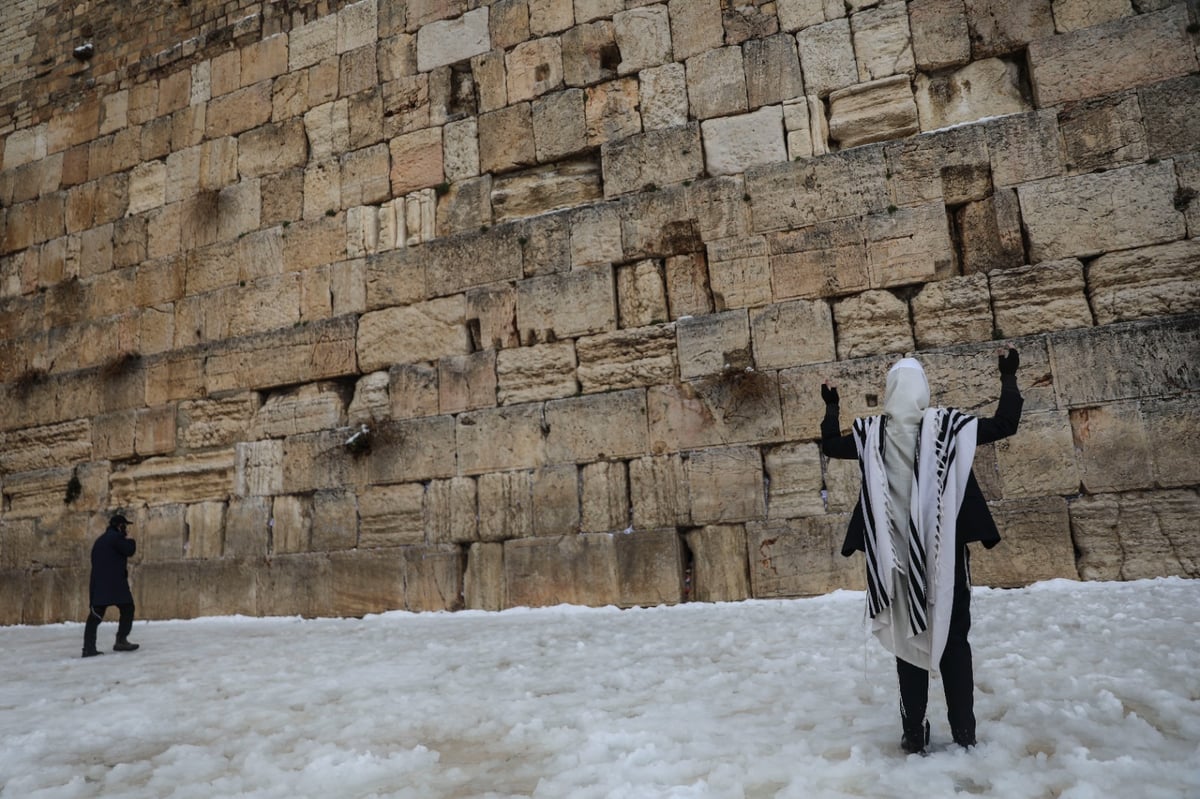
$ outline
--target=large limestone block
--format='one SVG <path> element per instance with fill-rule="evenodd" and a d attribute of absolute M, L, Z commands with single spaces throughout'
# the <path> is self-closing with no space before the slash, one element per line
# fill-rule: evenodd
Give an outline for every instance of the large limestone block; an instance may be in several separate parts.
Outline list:
<path fill-rule="evenodd" d="M 1023 414 L 1016 434 L 995 443 L 995 456 L 1003 495 L 1006 499 L 1055 495 L 1065 496 L 1077 493 L 1081 485 L 1079 468 L 1076 463 L 1076 447 L 1069 415 L 1063 411 L 1043 411 Z"/>
<path fill-rule="evenodd" d="M 615 279 L 611 267 L 602 265 L 595 267 L 588 267 L 561 274 L 538 276 L 520 282 L 517 287 L 517 323 L 523 345 L 609 331 L 616 327 Z M 563 302 L 564 296 L 570 298 L 570 305 Z"/>
<path fill-rule="evenodd" d="M 858 81 L 858 72 L 849 20 L 844 18 L 838 18 L 803 29 L 797 35 L 799 55 L 805 80 L 805 88 L 807 93 L 825 97 L 833 91 L 852 85 Z"/>
<path fill-rule="evenodd" d="M 965 0 L 965 4 L 974 59 L 1006 54 L 1018 50 L 1029 43 L 1054 34 L 1054 22 L 1050 0 Z"/>
<path fill-rule="evenodd" d="M 528 471 L 517 471 L 485 474 L 478 479 L 479 534 L 480 540 L 486 542 L 498 542 L 531 536 L 533 527 L 532 473 Z"/>
<path fill-rule="evenodd" d="M 1136 402 L 1118 402 L 1090 408 L 1073 409 L 1070 416 L 1075 440 L 1076 456 L 1084 489 L 1091 494 L 1153 487 L 1153 457 L 1143 417 Z"/>
<path fill-rule="evenodd" d="M 752 226 L 755 232 L 798 228 L 826 221 L 854 217 L 885 210 L 890 203 L 887 191 L 886 166 L 883 149 L 879 147 L 864 147 L 820 158 L 757 168 L 748 171 L 746 177 L 746 192 L 751 196 Z"/>
<path fill-rule="evenodd" d="M 996 329 L 1001 336 L 1012 337 L 1092 325 L 1092 313 L 1085 295 L 1085 283 L 1082 265 L 1075 258 L 1035 264 L 1017 269 L 999 270 L 989 274 Z"/>
<path fill-rule="evenodd" d="M 478 123 L 480 168 L 483 172 L 505 172 L 536 163 L 536 145 L 531 104 L 521 103 L 479 115 Z"/>
<path fill-rule="evenodd" d="M 653 385 L 673 381 L 676 375 L 676 339 L 674 327 L 670 324 L 623 330 L 581 337 L 576 341 L 577 375 L 579 385 L 585 394 Z"/>
<path fill-rule="evenodd" d="M 111 498 L 114 505 L 127 506 L 202 502 L 207 500 L 222 501 L 232 494 L 236 461 L 234 449 L 223 449 L 215 451 L 175 457 L 156 457 L 115 470 L 111 477 Z"/>
<path fill-rule="evenodd" d="M 308 552 L 311 548 L 311 498 L 307 497 L 289 495 L 276 497 L 272 500 L 270 522 L 271 535 L 270 544 L 270 554 L 282 554 Z"/>
<path fill-rule="evenodd" d="M 580 471 L 580 532 L 609 532 L 627 530 L 630 526 L 629 482 L 625 462 L 598 462 L 585 465 Z"/>
<path fill-rule="evenodd" d="M 1059 33 L 1063 33 L 1104 24 L 1134 14 L 1130 0 L 1060 0 L 1054 4 L 1054 16 L 1056 29 Z M 1139 10 L 1146 11 L 1146 4 L 1138 3 Z"/>
<path fill-rule="evenodd" d="M 472 543 L 467 552 L 467 565 L 463 580 L 463 590 L 464 604 L 465 609 L 497 611 L 507 607 L 504 572 L 503 545 L 499 543 Z"/>
<path fill-rule="evenodd" d="M 227 509 L 225 523 L 223 555 L 228 557 L 249 558 L 262 558 L 268 555 L 271 532 L 270 520 L 272 499 L 268 497 L 231 498 Z"/>
<path fill-rule="evenodd" d="M 390 391 L 390 376 L 388 372 L 380 371 L 366 374 L 355 383 L 353 396 L 347 409 L 349 426 L 357 428 L 361 424 L 375 425 L 376 420 L 388 418 L 391 404 Z"/>
<path fill-rule="evenodd" d="M 665 285 L 660 264 L 654 260 L 645 260 L 617 267 L 616 282 L 618 301 L 618 323 L 621 328 L 642 327 L 666 321 L 668 317 Z"/>
<path fill-rule="evenodd" d="M 613 23 L 607 19 L 585 24 L 579 24 L 564 33 L 561 40 L 563 75 L 566 85 L 574 87 L 583 87 L 618 77 L 616 71 L 620 59 L 620 52 L 616 44 Z"/>
<path fill-rule="evenodd" d="M 478 519 L 477 482 L 474 478 L 454 477 L 449 479 L 435 480 L 428 485 L 425 495 L 425 523 L 430 543 L 470 543 L 478 540 Z"/>
<path fill-rule="evenodd" d="M 905 137 L 919 131 L 917 109 L 908 75 L 896 75 L 832 92 L 829 97 L 830 108 L 829 135 L 843 149 L 874 142 Z"/>
<path fill-rule="evenodd" d="M 230 390 L 298 384 L 357 372 L 355 351 L 356 321 L 352 315 L 226 342 L 213 347 L 205 363 L 205 387 L 209 394 Z"/>
<path fill-rule="evenodd" d="M 659 4 L 622 11 L 613 15 L 614 35 L 621 59 L 616 69 L 620 75 L 630 75 L 649 67 L 657 66 L 671 60 L 671 32 L 669 11 L 667 6 Z"/>
<path fill-rule="evenodd" d="M 999 189 L 991 197 L 967 204 L 957 211 L 956 219 L 961 240 L 962 266 L 964 273 L 969 274 L 1018 267 L 1026 263 L 1019 204 L 1016 192 L 1012 189 Z"/>
<path fill-rule="evenodd" d="M 1130 580 L 1169 576 L 1195 577 L 1200 574 L 1200 544 L 1195 534 L 1196 519 L 1200 516 L 1200 496 L 1193 488 L 1176 491 L 1140 492 L 1080 497 L 1071 503 L 1070 514 L 1079 556 L 1079 574 L 1086 580 Z"/>
<path fill-rule="evenodd" d="M 345 424 L 345 414 L 344 400 L 334 384 L 317 382 L 306 384 L 294 389 L 268 394 L 256 412 L 249 434 L 251 438 L 273 438 L 312 432 Z"/>
<path fill-rule="evenodd" d="M 580 480 L 578 468 L 573 464 L 559 464 L 535 469 L 532 476 L 532 515 L 534 536 L 547 536 L 562 535 L 580 532 Z"/>
<path fill-rule="evenodd" d="M 452 611 L 463 607 L 463 575 L 465 568 L 465 558 L 462 550 L 459 546 L 442 544 L 419 547 L 405 548 L 404 555 L 405 608 L 413 612 Z"/>
<path fill-rule="evenodd" d="M 686 533 L 684 537 L 691 560 L 690 588 L 685 586 L 686 600 L 712 602 L 743 600 L 751 596 L 751 591 L 747 551 L 747 535 L 743 525 L 709 525 Z"/>
<path fill-rule="evenodd" d="M 771 300 L 771 273 L 768 241 L 763 236 L 711 240 L 707 245 L 709 282 L 718 311 L 759 306 Z"/>
<path fill-rule="evenodd" d="M 1129 17 L 1081 30 L 1031 41 L 1028 52 L 1033 90 L 1038 105 L 1045 107 L 1143 86 L 1197 71 L 1197 51 L 1185 31 L 1190 21 L 1185 4 L 1175 4 L 1163 10 Z M 1153 52 L 1153 59 L 1143 56 Z"/>
<path fill-rule="evenodd" d="M 454 446 L 455 439 L 454 418 L 447 415 L 404 420 L 383 422 L 377 426 L 371 440 L 370 451 L 364 458 L 369 482 L 378 484 L 406 481 L 427 481 L 433 478 L 443 478 L 453 476 L 456 470 Z"/>
<path fill-rule="evenodd" d="M 822 515 L 825 511 L 821 456 L 817 445 L 808 443 L 787 443 L 765 450 L 764 463 L 767 487 L 767 503 L 768 519 L 775 520 Z"/>
<path fill-rule="evenodd" d="M 297 26 L 290 32 L 288 43 L 289 47 L 288 66 L 289 71 L 295 71 L 312 66 L 325 59 L 337 54 L 337 16 L 327 15 L 309 23 Z"/>
<path fill-rule="evenodd" d="M 647 406 L 645 392 L 639 389 L 591 395 L 546 402 L 544 420 L 547 427 L 545 449 L 547 461 L 554 463 L 572 462 L 583 463 L 620 457 L 636 457 L 647 453 Z"/>
<path fill-rule="evenodd" d="M 199 449 L 231 445 L 243 439 L 259 408 L 259 398 L 256 392 L 244 392 L 229 396 L 185 401 L 179 404 L 179 440 L 189 449 Z"/>
<path fill-rule="evenodd" d="M 737 116 L 705 120 L 701 126 L 707 171 L 711 175 L 740 174 L 755 166 L 786 161 L 787 157 L 782 116 L 782 106 L 775 105 L 764 107 L 754 112 Z"/>
<path fill-rule="evenodd" d="M 1148 157 L 1147 129 L 1143 121 L 1143 112 L 1135 92 L 1127 92 L 1123 94 L 1070 104 L 1059 112 L 1059 124 L 1065 146 L 1068 170 L 1080 173 L 1145 161 Z"/>
<path fill-rule="evenodd" d="M 604 143 L 601 150 L 605 196 L 612 197 L 644 189 L 649 185 L 660 186 L 675 184 L 698 177 L 704 172 L 703 153 L 699 123 L 694 123 L 680 127 L 651 131 L 629 137 L 621 141 Z"/>
<path fill-rule="evenodd" d="M 638 108 L 639 98 L 638 81 L 631 76 L 588 87 L 585 91 L 585 129 L 588 146 L 594 147 L 636 135 L 641 131 L 641 121 Z"/>
<path fill-rule="evenodd" d="M 715 524 L 765 518 L 766 512 L 762 453 L 755 447 L 749 445 L 693 451 L 685 462 L 693 521 L 699 524 Z"/>
<path fill-rule="evenodd" d="M 1037 262 L 1073 256 L 1083 256 L 1173 241 L 1186 235 L 1184 215 L 1174 208 L 1173 200 L 1177 186 L 1172 163 L 1132 166 L 1103 173 L 1049 179 L 1018 186 L 1022 215 L 1028 233 L 1030 261 Z"/>
<path fill-rule="evenodd" d="M 577 153 L 586 148 L 587 140 L 584 107 L 585 92 L 579 89 L 570 89 L 533 101 L 532 116 L 537 158 L 539 162 L 552 162 Z"/>
<path fill-rule="evenodd" d="M 395 196 L 438 185 L 444 180 L 442 128 L 427 128 L 395 137 L 389 143 L 391 166 L 390 178 L 391 194 Z"/>
<path fill-rule="evenodd" d="M 600 200 L 603 196 L 600 165 L 594 158 L 584 157 L 549 164 L 498 177 L 494 181 L 489 195 L 482 200 L 485 207 L 489 200 L 496 222 L 525 218 Z"/>
<path fill-rule="evenodd" d="M 331 551 L 351 549 L 357 545 L 358 537 L 358 524 L 357 495 L 350 490 L 333 489 L 314 492 L 312 496 L 311 545 L 312 551 Z"/>
<path fill-rule="evenodd" d="M 1200 125 L 1197 121 L 1200 116 L 1197 99 L 1200 95 L 1200 76 L 1191 75 L 1170 80 L 1139 90 L 1138 94 L 1144 118 L 1151 157 L 1190 152 L 1200 149 Z"/>
<path fill-rule="evenodd" d="M 357 616 L 405 608 L 405 552 L 400 548 L 352 550 L 333 554 L 330 558 L 333 613 L 340 616 Z"/>
<path fill-rule="evenodd" d="M 236 151 L 238 173 L 243 177 L 258 177 L 279 173 L 305 164 L 308 156 L 308 144 L 302 119 L 293 118 L 280 123 L 270 123 L 246 132 L 238 136 Z"/>
<path fill-rule="evenodd" d="M 832 308 L 838 331 L 837 348 L 839 360 L 887 353 L 907 353 L 915 348 L 908 304 L 890 291 L 871 290 L 836 302 Z"/>
<path fill-rule="evenodd" d="M 748 105 L 750 109 L 779 104 L 804 95 L 804 87 L 795 38 L 784 33 L 761 39 L 751 39 L 744 44 L 744 62 Z"/>
<path fill-rule="evenodd" d="M 618 598 L 617 561 L 613 536 L 606 534 L 573 534 L 559 537 L 532 538 L 509 541 L 504 544 L 504 571 L 509 605 L 535 607 L 567 603 L 596 606 L 615 604 Z"/>
<path fill-rule="evenodd" d="M 0 625 L 16 625 L 24 623 L 33 623 L 32 619 L 24 620 L 24 606 L 26 598 L 30 592 L 30 574 L 27 570 L 3 569 L 0 573 Z"/>
<path fill-rule="evenodd" d="M 256 571 L 256 591 L 258 599 L 258 614 L 262 616 L 301 616 L 307 618 L 329 617 L 334 614 L 332 579 L 332 566 L 328 558 L 319 555 L 299 554 L 283 554 L 266 560 L 261 568 Z"/>
<path fill-rule="evenodd" d="M 234 494 L 238 496 L 257 496 L 278 494 L 283 488 L 283 461 L 284 451 L 283 442 L 278 440 L 266 440 L 264 441 L 240 442 L 236 444 L 237 461 L 234 482 Z"/>
<path fill-rule="evenodd" d="M 520 342 L 516 327 L 516 292 L 509 284 L 467 291 L 467 312 L 468 326 L 473 338 L 473 345 L 479 349 L 505 349 L 519 346 Z"/>
<path fill-rule="evenodd" d="M 1087 286 L 1089 299 L 1098 323 L 1102 325 L 1135 319 L 1184 313 L 1200 310 L 1200 240 L 1190 239 L 1170 244 L 1102 255 L 1087 265 Z"/>
<path fill-rule="evenodd" d="M 576 356 L 573 341 L 567 341 L 503 350 L 496 353 L 495 373 L 496 387 L 496 399 L 502 406 L 572 396 L 578 392 L 579 386 L 575 376 Z"/>
<path fill-rule="evenodd" d="M 753 442 L 780 437 L 782 429 L 777 381 L 772 373 L 740 369 L 726 371 L 694 382 L 651 387 L 648 397 L 650 424 L 650 450 L 655 453 L 670 452 L 732 443 Z"/>
<path fill-rule="evenodd" d="M 756 598 L 771 598 L 821 595 L 836 590 L 864 590 L 865 576 L 860 559 L 841 557 L 840 550 L 849 518 L 845 515 L 828 515 L 809 518 L 746 524 L 746 528 L 752 596 Z"/>
<path fill-rule="evenodd" d="M 197 118 L 204 130 L 204 137 L 210 139 L 234 135 L 254 128 L 266 123 L 271 119 L 273 110 L 272 93 L 272 81 L 265 80 L 214 99 L 208 103 L 206 113 Z"/>
<path fill-rule="evenodd" d="M 82 568 L 50 568 L 28 572 L 28 593 L 24 599 L 23 618 L 25 624 L 44 624 L 85 620 L 88 612 L 86 593 L 80 589 L 88 579 L 88 571 Z"/>
<path fill-rule="evenodd" d="M 283 483 L 280 493 L 303 493 L 323 489 L 332 489 L 365 484 L 366 465 L 363 459 L 356 457 L 345 449 L 345 443 L 350 431 L 346 428 L 291 436 L 284 440 L 283 473 Z"/>
<path fill-rule="evenodd" d="M 407 304 L 418 298 L 401 284 L 413 280 L 414 270 L 424 270 L 427 289 L 430 296 L 452 295 L 475 286 L 518 278 L 522 275 L 521 250 L 517 236 L 505 229 L 497 228 L 483 234 L 465 234 L 432 241 L 418 249 L 407 250 L 399 269 L 409 276 L 397 275 L 397 290 L 389 290 L 383 284 L 388 278 L 370 273 L 368 279 L 368 302 L 371 307 L 383 307 L 390 304 Z M 380 262 L 380 272 L 388 269 L 386 262 Z M 380 283 L 379 287 L 373 287 L 372 279 Z"/>
<path fill-rule="evenodd" d="M 643 128 L 648 131 L 685 125 L 688 120 L 688 109 L 686 67 L 682 64 L 673 62 L 659 67 L 647 69 L 639 73 L 640 109 Z"/>
<path fill-rule="evenodd" d="M 929 75 L 922 73 L 915 78 L 914 89 L 921 130 L 929 131 L 972 122 L 986 118 L 1030 111 L 1030 106 L 1021 94 L 1021 74 L 1016 64 L 996 58 L 974 62 L 952 72 Z"/>
<path fill-rule="evenodd" d="M 516 103 L 536 98 L 563 87 L 563 61 L 560 41 L 556 36 L 534 40 L 520 44 L 505 55 L 508 103 Z"/>
<path fill-rule="evenodd" d="M 435 21 L 421 27 L 417 33 L 417 69 L 424 72 L 466 60 L 489 51 L 489 9 L 485 7 L 470 11 L 455 19 Z"/>
<path fill-rule="evenodd" d="M 438 361 L 439 375 L 439 409 L 444 414 L 456 413 L 463 410 L 494 406 L 497 401 L 497 372 L 495 351 L 487 350 L 464 355 L 447 356 Z"/>
<path fill-rule="evenodd" d="M 134 521 L 134 536 L 137 542 L 137 553 L 140 563 L 178 560 L 183 557 L 187 534 L 185 505 L 170 505 L 145 509 Z"/>
<path fill-rule="evenodd" d="M 669 0 L 668 7 L 670 19 L 671 46 L 673 57 L 676 61 L 683 61 L 702 52 L 719 48 L 724 44 L 724 29 L 722 21 L 721 5 L 719 0 Z"/>
<path fill-rule="evenodd" d="M 1175 398 L 1156 400 L 1146 400 L 1140 404 L 1154 466 L 1156 485 L 1160 487 L 1180 487 L 1200 483 L 1200 462 L 1194 456 L 1200 431 L 1200 401 L 1194 393 Z"/>
<path fill-rule="evenodd" d="M 925 284 L 911 300 L 914 331 L 917 346 L 921 349 L 990 340 L 994 328 L 987 274 L 974 274 Z"/>
<path fill-rule="evenodd" d="M 1005 345 L 1016 347 L 1021 354 L 1021 366 L 1017 374 L 1018 387 L 1024 399 L 1023 413 L 1058 409 L 1050 358 L 1044 337 L 1033 337 L 1021 340 L 990 341 L 957 346 L 920 354 L 931 386 L 931 404 L 959 408 L 976 415 L 990 416 L 994 413 L 1001 388 L 998 369 L 998 350 Z M 880 372 L 877 386 L 881 398 L 885 373 Z"/>
<path fill-rule="evenodd" d="M 476 475 L 499 470 L 536 467 L 545 460 L 545 436 L 542 407 L 535 404 L 524 404 L 464 413 L 457 416 L 457 441 L 459 472 L 465 475 Z M 481 479 L 481 506 L 484 485 Z"/>
<path fill-rule="evenodd" d="M 424 487 L 420 484 L 410 483 L 398 485 L 369 487 L 360 492 L 358 502 L 360 523 L 359 546 L 363 548 L 373 548 L 423 544 L 426 539 L 424 524 Z"/>
<path fill-rule="evenodd" d="M 973 584 L 997 587 L 1017 587 L 1044 580 L 1078 578 L 1072 535 L 1072 526 L 1066 501 L 1058 496 L 1035 499 L 1006 501 L 991 504 L 990 508 L 1002 538 L 1000 544 L 990 550 L 977 546 L 971 548 L 971 576 Z"/>
<path fill-rule="evenodd" d="M 211 559 L 152 563 L 140 565 L 134 573 L 131 582 L 139 618 L 162 619 L 181 619 L 233 614 L 254 616 L 258 613 L 257 572 L 265 563 L 250 563 L 240 560 Z"/>
<path fill-rule="evenodd" d="M 619 596 L 618 604 L 623 607 L 677 604 L 683 600 L 683 546 L 679 535 L 673 528 L 632 532 L 615 536 Z"/>
<path fill-rule="evenodd" d="M 747 311 L 737 310 L 694 318 L 682 319 L 677 323 L 678 351 L 681 378 L 686 380 L 707 375 L 716 375 L 728 370 L 740 370 L 750 367 L 753 361 Z"/>
<path fill-rule="evenodd" d="M 965 64 L 970 60 L 971 48 L 964 4 L 959 0 L 913 0 L 909 5 L 909 24 L 912 36 L 912 46 L 915 65 L 922 73 Z"/>
<path fill-rule="evenodd" d="M 690 113 L 691 118 L 702 120 L 746 112 L 748 108 L 748 102 L 742 49 L 735 46 L 715 49 L 690 58 L 686 64 Z"/>
<path fill-rule="evenodd" d="M 749 312 L 755 364 L 758 369 L 776 369 L 835 360 L 835 346 L 832 315 L 828 303 L 794 300 L 769 305 Z"/>
<path fill-rule="evenodd" d="M 396 365 L 389 370 L 389 394 L 391 401 L 391 416 L 396 419 L 405 419 L 439 414 L 438 368 L 427 364 Z"/>
<path fill-rule="evenodd" d="M 0 433 L 0 473 L 9 474 L 34 471 L 56 467 L 65 467 L 91 460 L 92 452 L 93 428 L 88 418 L 5 433 Z"/>
<path fill-rule="evenodd" d="M 394 364 L 436 360 L 441 357 L 465 354 L 471 349 L 465 322 L 465 300 L 462 294 L 399 307 L 388 308 L 363 314 L 359 324 L 357 349 L 360 368 L 365 371 L 385 369 Z"/>
<path fill-rule="evenodd" d="M 858 64 L 858 79 L 865 82 L 897 75 L 907 75 L 915 70 L 907 4 L 893 2 L 866 9 L 850 17 L 854 48 Z"/>
<path fill-rule="evenodd" d="M 649 456 L 631 460 L 629 464 L 630 497 L 633 526 L 637 529 L 684 526 L 690 523 L 690 507 L 686 473 L 681 455 L 675 454 L 666 456 Z"/>
<path fill-rule="evenodd" d="M 213 559 L 222 557 L 224 549 L 225 524 L 227 507 L 226 503 L 210 501 L 187 505 L 185 514 L 186 535 L 184 545 L 184 557 L 190 559 Z"/>

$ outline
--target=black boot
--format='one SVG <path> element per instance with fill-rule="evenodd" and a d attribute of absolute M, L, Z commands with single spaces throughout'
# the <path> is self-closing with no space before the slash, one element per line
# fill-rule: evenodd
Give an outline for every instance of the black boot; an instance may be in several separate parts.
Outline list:
<path fill-rule="evenodd" d="M 113 648 L 113 652 L 129 652 L 137 650 L 140 646 L 138 644 L 129 642 L 126 637 L 117 638 Z"/>
<path fill-rule="evenodd" d="M 975 733 L 973 729 L 952 729 L 952 735 L 955 743 L 964 748 L 971 748 L 977 744 Z"/>
<path fill-rule="evenodd" d="M 927 720 L 922 726 L 912 727 L 905 725 L 905 729 L 902 736 L 901 746 L 903 751 L 907 754 L 923 754 L 929 742 L 930 736 L 930 726 Z"/>
<path fill-rule="evenodd" d="M 82 651 L 82 657 L 87 658 L 97 656 L 104 654 L 104 653 L 96 649 L 90 649 L 84 648 Z"/>

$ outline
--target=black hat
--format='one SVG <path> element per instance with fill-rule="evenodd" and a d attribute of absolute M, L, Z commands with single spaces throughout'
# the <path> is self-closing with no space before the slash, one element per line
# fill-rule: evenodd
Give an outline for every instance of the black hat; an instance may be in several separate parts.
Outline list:
<path fill-rule="evenodd" d="M 130 524 L 129 520 L 121 513 L 117 513 L 110 518 L 110 524 L 117 524 L 126 525 Z"/>

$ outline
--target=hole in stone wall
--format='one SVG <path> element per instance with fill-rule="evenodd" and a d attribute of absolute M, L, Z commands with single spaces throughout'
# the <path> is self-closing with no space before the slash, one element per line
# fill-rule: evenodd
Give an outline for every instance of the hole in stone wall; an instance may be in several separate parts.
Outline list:
<path fill-rule="evenodd" d="M 681 550 L 683 557 L 683 563 L 681 601 L 686 602 L 692 601 L 695 595 L 695 561 L 694 554 L 688 544 L 687 535 L 689 528 L 676 528 L 679 534 Z"/>

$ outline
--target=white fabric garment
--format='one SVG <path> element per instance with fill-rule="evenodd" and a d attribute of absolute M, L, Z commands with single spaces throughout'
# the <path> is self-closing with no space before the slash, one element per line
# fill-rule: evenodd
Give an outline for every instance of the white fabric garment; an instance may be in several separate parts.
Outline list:
<path fill-rule="evenodd" d="M 908 357 L 894 365 L 887 378 L 883 415 L 855 421 L 855 434 L 863 475 L 863 504 L 868 578 L 868 608 L 873 633 L 890 652 L 918 667 L 935 672 L 946 643 L 953 601 L 954 569 L 956 552 L 954 523 L 964 495 L 974 453 L 976 420 L 955 410 L 928 407 L 929 389 L 921 363 Z"/>

